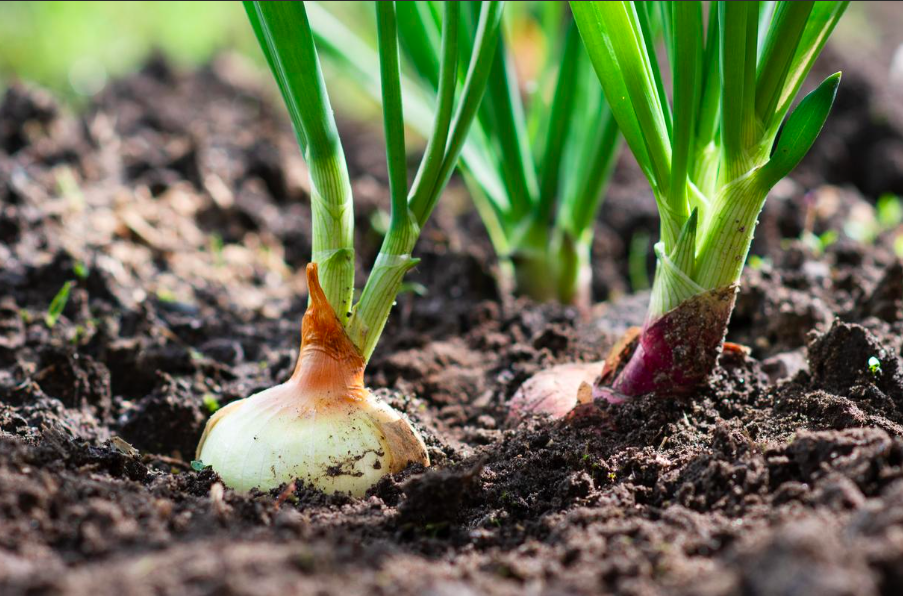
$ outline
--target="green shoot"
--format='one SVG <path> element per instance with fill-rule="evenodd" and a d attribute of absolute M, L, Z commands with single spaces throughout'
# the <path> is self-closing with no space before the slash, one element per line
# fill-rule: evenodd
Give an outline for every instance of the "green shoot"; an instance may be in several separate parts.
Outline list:
<path fill-rule="evenodd" d="M 73 273 L 78 279 L 83 280 L 87 279 L 89 272 L 87 267 L 83 262 L 77 261 L 73 266 Z"/>
<path fill-rule="evenodd" d="M 214 233 L 209 236 L 209 249 L 211 254 L 213 255 L 214 261 L 217 267 L 222 267 L 225 263 L 223 255 L 224 245 L 222 237 L 218 234 Z"/>
<path fill-rule="evenodd" d="M 880 361 L 877 357 L 871 356 L 868 360 L 867 365 L 870 373 L 875 376 L 880 376 L 882 373 L 882 369 Z"/>
<path fill-rule="evenodd" d="M 828 230 L 821 234 L 816 234 L 809 231 L 804 231 L 801 236 L 801 242 L 810 249 L 814 255 L 819 256 L 823 255 L 826 250 L 838 240 L 839 235 L 836 230 Z"/>
<path fill-rule="evenodd" d="M 49 305 L 48 310 L 44 318 L 45 323 L 48 328 L 53 328 L 62 314 L 69 299 L 71 289 L 74 283 L 73 281 L 67 281 L 56 294 Z"/>
<path fill-rule="evenodd" d="M 158 288 L 156 291 L 156 296 L 159 301 L 166 304 L 172 304 L 178 302 L 176 295 L 170 290 L 166 288 Z"/>
<path fill-rule="evenodd" d="M 205 407 L 209 414 L 214 414 L 221 407 L 217 399 L 212 395 L 212 394 L 208 393 L 203 396 L 203 403 Z"/>
<path fill-rule="evenodd" d="M 880 196 L 877 202 L 876 208 L 877 220 L 882 229 L 891 229 L 903 223 L 903 204 L 899 196 L 891 193 L 885 193 Z"/>
<path fill-rule="evenodd" d="M 756 270 L 760 270 L 764 268 L 766 264 L 770 264 L 770 260 L 753 254 L 749 256 L 747 264 L 751 269 Z"/>
<path fill-rule="evenodd" d="M 891 193 L 884 193 L 878 199 L 874 212 L 852 210 L 843 223 L 843 231 L 846 236 L 862 244 L 873 244 L 882 233 L 896 229 L 903 221 L 903 207 L 899 197 Z"/>
<path fill-rule="evenodd" d="M 507 47 L 516 40 L 502 39 L 495 49 L 488 89 L 461 153 L 460 170 L 502 264 L 502 273 L 513 280 L 516 291 L 538 300 L 587 301 L 589 297 L 589 258 L 595 217 L 619 147 L 618 129 L 600 89 L 592 80 L 591 65 L 563 3 L 546 4 L 543 9 L 512 2 L 506 10 L 509 20 L 533 21 L 540 28 L 553 54 L 537 65 L 536 81 L 543 82 L 523 100 L 522 91 L 529 81 L 520 81 L 515 74 L 514 58 Z M 402 78 L 401 91 L 405 105 L 414 107 L 413 127 L 427 138 L 435 139 L 432 121 L 416 115 L 443 107 L 455 76 L 460 81 L 462 74 L 443 69 L 445 59 L 450 59 L 438 42 L 443 37 L 430 2 L 406 2 L 397 4 L 402 53 L 416 80 Z M 378 85 L 373 80 L 378 53 L 324 10 L 310 11 L 318 45 L 342 71 L 360 81 L 365 90 L 388 107 Z M 463 3 L 460 39 L 473 39 L 477 22 L 475 5 Z M 425 164 L 437 164 L 429 157 L 438 149 L 433 139 L 427 144 Z"/>

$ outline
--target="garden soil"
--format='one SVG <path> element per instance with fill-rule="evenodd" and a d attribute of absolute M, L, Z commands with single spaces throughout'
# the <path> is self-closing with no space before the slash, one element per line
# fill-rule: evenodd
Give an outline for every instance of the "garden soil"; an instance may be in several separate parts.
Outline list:
<path fill-rule="evenodd" d="M 903 268 L 892 250 L 896 232 L 875 219 L 875 195 L 900 183 L 903 170 L 886 161 L 881 188 L 860 157 L 873 126 L 885 147 L 903 148 L 899 127 L 872 104 L 869 78 L 845 77 L 835 112 L 810 158 L 769 199 L 727 338 L 743 347 L 724 352 L 709 382 L 688 398 L 654 394 L 565 423 L 536 418 L 508 427 L 506 403 L 529 376 L 553 364 L 602 360 L 628 327 L 642 323 L 648 293 L 630 291 L 644 280 L 625 265 L 636 232 L 655 232 L 655 204 L 635 165 L 624 157 L 602 211 L 596 237 L 592 312 L 511 298 L 500 290 L 492 249 L 459 181 L 454 180 L 416 249 L 422 263 L 413 271 L 366 373 L 369 386 L 412 419 L 426 439 L 433 468 L 413 467 L 380 482 L 363 499 L 326 495 L 299 483 L 241 496 L 222 486 L 214 471 L 192 469 L 193 450 L 212 409 L 288 379 L 294 365 L 307 293 L 303 273 L 310 251 L 309 183 L 290 128 L 270 90 L 238 60 L 226 56 L 195 72 L 178 72 L 160 59 L 110 86 L 75 116 L 41 90 L 15 85 L 0 101 L 0 595 L 131 595 L 460 594 L 890 595 L 903 593 Z M 343 119 L 340 126 L 355 193 L 358 283 L 377 254 L 389 202 L 380 133 Z M 55 323 L 50 303 L 70 280 L 69 298 Z M 805 233 L 841 232 L 836 242 L 802 242 Z M 851 220 L 869 233 L 855 241 L 842 232 Z"/>

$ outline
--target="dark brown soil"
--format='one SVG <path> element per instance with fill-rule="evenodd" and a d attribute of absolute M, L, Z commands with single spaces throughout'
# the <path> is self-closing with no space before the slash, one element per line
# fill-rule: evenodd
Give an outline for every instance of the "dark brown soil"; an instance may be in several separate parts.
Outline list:
<path fill-rule="evenodd" d="M 600 360 L 627 327 L 643 321 L 646 295 L 623 296 L 630 288 L 624 261 L 634 231 L 655 228 L 654 202 L 627 158 L 608 197 L 597 235 L 594 292 L 600 303 L 587 321 L 574 309 L 499 296 L 489 244 L 460 184 L 453 184 L 417 248 L 423 263 L 410 275 L 427 293 L 401 296 L 366 380 L 422 427 L 435 466 L 384 479 L 364 500 L 324 495 L 305 486 L 242 497 L 224 489 L 213 472 L 191 470 L 192 452 L 214 401 L 221 405 L 286 379 L 293 366 L 306 294 L 302 272 L 310 251 L 306 171 L 284 118 L 241 65 L 224 58 L 193 74 L 176 73 L 158 59 L 138 74 L 113 84 L 77 118 L 39 91 L 13 86 L 0 111 L 0 593 L 101 595 L 290 594 L 490 594 L 889 595 L 903 592 L 903 268 L 891 249 L 897 230 L 883 229 L 867 246 L 843 237 L 817 253 L 797 238 L 807 224 L 799 205 L 812 204 L 815 233 L 838 228 L 853 206 L 872 216 L 876 189 L 860 183 L 863 172 L 807 182 L 826 157 L 817 153 L 794 181 L 785 182 L 768 204 L 755 250 L 764 258 L 746 272 L 728 338 L 752 350 L 725 355 L 707 386 L 689 398 L 655 395 L 603 409 L 598 416 L 569 426 L 535 418 L 507 430 L 505 402 L 530 375 L 553 363 Z M 346 123 L 342 131 L 355 191 L 361 280 L 379 245 L 378 211 L 389 206 L 379 135 Z M 44 321 L 51 300 L 68 280 L 75 281 L 67 305 L 54 327 Z"/>

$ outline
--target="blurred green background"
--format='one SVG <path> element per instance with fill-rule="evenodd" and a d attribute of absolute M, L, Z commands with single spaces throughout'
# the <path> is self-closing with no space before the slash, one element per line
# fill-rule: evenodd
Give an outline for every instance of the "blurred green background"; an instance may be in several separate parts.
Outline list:
<path fill-rule="evenodd" d="M 0 1 L 0 90 L 14 78 L 35 82 L 76 103 L 100 90 L 107 81 L 138 67 L 151 51 L 160 50 L 178 66 L 189 66 L 203 63 L 216 53 L 227 49 L 239 51 L 260 65 L 264 64 L 240 2 L 146 1 L 102 2 L 93 1 L 77 2 L 45 1 L 34 2 Z M 844 45 L 844 51 L 888 62 L 889 53 L 876 50 L 897 47 L 903 40 L 900 26 L 903 2 L 853 2 L 830 42 Z M 347 25 L 370 37 L 368 13 L 373 11 L 371 2 L 320 2 Z"/>
<path fill-rule="evenodd" d="M 117 2 L 64 2 L 60 1 L 28 2 L 0 2 L 0 86 L 4 86 L 13 77 L 36 82 L 71 100 L 96 93 L 110 78 L 136 68 L 154 48 L 160 50 L 178 64 L 185 66 L 202 62 L 221 49 L 234 48 L 257 59 L 259 53 L 240 2 L 139 1 Z"/>
<path fill-rule="evenodd" d="M 204 63 L 217 53 L 228 50 L 236 51 L 248 57 L 261 68 L 265 68 L 265 62 L 247 20 L 241 2 L 235 1 L 128 1 L 120 2 L 0 1 L 0 91 L 14 79 L 36 83 L 51 90 L 57 95 L 76 104 L 100 90 L 110 79 L 136 69 L 153 51 L 160 51 L 177 66 L 188 67 Z M 376 36 L 367 26 L 373 18 L 371 2 L 319 2 L 324 7 L 367 38 Z"/>

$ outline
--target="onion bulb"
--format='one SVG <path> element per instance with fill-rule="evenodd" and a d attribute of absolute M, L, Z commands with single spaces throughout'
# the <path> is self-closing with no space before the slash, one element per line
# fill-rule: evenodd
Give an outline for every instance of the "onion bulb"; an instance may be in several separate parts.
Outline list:
<path fill-rule="evenodd" d="M 364 387 L 363 380 L 365 361 L 336 316 L 319 284 L 316 263 L 307 267 L 310 302 L 303 319 L 301 352 L 293 374 L 287 382 L 230 404 L 217 412 L 208 422 L 197 449 L 197 458 L 217 472 L 227 486 L 242 492 L 255 488 L 267 490 L 298 479 L 328 493 L 344 492 L 360 497 L 384 475 L 401 471 L 410 463 L 430 464 L 423 440 L 403 416 Z"/>
<path fill-rule="evenodd" d="M 592 384 L 602 367 L 600 362 L 580 363 L 563 364 L 541 371 L 523 383 L 509 402 L 508 423 L 513 426 L 529 415 L 547 415 L 554 419 L 562 418 L 580 404 L 591 402 Z"/>

